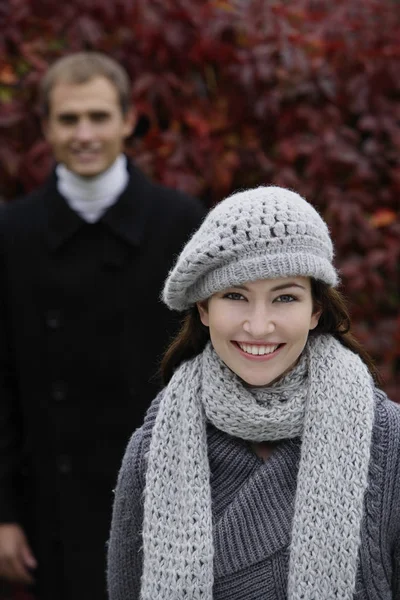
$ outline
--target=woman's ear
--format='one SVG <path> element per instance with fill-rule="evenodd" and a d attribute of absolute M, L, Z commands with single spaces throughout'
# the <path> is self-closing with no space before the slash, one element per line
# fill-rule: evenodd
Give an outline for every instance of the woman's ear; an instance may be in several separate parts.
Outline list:
<path fill-rule="evenodd" d="M 322 309 L 318 308 L 316 308 L 312 314 L 311 317 L 310 321 L 310 325 L 309 329 L 312 330 L 316 328 L 317 326 L 322 313 Z"/>
<path fill-rule="evenodd" d="M 197 302 L 196 304 L 202 324 L 208 327 L 209 325 L 208 301 L 209 300 L 203 300 L 205 301 Z"/>

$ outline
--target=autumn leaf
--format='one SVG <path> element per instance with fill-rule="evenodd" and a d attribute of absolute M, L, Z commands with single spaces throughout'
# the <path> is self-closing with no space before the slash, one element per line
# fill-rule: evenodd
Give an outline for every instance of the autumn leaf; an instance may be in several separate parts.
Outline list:
<path fill-rule="evenodd" d="M 4 84 L 5 85 L 12 85 L 17 83 L 18 79 L 17 75 L 15 73 L 12 68 L 9 64 L 6 64 L 2 67 L 0 67 L 0 83 Z"/>
<path fill-rule="evenodd" d="M 370 218 L 370 224 L 375 228 L 381 228 L 390 225 L 396 221 L 397 217 L 396 213 L 392 209 L 378 209 Z"/>

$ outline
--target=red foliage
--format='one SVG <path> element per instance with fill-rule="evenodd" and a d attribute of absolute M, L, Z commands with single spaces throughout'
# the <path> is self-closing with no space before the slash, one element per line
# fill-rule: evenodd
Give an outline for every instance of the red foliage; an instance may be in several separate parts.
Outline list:
<path fill-rule="evenodd" d="M 87 48 L 105 51 L 123 63 L 133 79 L 132 97 L 141 118 L 137 136 L 130 140 L 128 151 L 153 178 L 203 197 L 212 204 L 235 188 L 270 183 L 293 187 L 317 205 L 329 223 L 337 247 L 337 260 L 355 321 L 355 332 L 381 365 L 390 397 L 400 400 L 400 322 L 399 310 L 400 230 L 399 208 L 400 174 L 400 11 L 395 0 L 301 0 L 291 3 L 281 0 L 90 0 L 70 0 L 67 4 L 52 0 L 11 0 L 0 7 L 0 51 L 5 60 L 0 68 L 0 127 L 2 134 L 0 149 L 0 177 L 5 198 L 11 198 L 43 181 L 51 163 L 49 151 L 41 140 L 36 88 L 40 76 L 51 61 L 67 52 Z"/>

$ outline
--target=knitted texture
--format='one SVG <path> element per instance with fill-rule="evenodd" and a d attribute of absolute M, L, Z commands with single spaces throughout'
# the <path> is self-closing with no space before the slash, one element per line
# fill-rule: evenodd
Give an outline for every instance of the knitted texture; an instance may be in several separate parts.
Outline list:
<path fill-rule="evenodd" d="M 198 301 L 208 298 L 215 292 L 250 281 L 262 279 L 297 276 L 308 276 L 334 286 L 338 283 L 338 276 L 332 264 L 333 248 L 327 226 L 314 208 L 298 194 L 284 188 L 263 186 L 234 194 L 217 205 L 208 215 L 198 230 L 188 242 L 170 273 L 163 290 L 163 300 L 173 310 L 185 310 Z"/>
<path fill-rule="evenodd" d="M 142 600 L 193 599 L 212 600 L 214 547 L 212 535 L 210 472 L 207 454 L 206 420 L 225 432 L 242 439 L 265 441 L 301 436 L 303 442 L 297 486 L 290 555 L 288 600 L 352 599 L 354 594 L 364 495 L 366 489 L 373 418 L 373 387 L 369 373 L 362 360 L 329 335 L 310 338 L 306 348 L 308 377 L 304 380 L 304 359 L 285 379 L 288 385 L 293 377 L 305 382 L 285 402 L 270 388 L 255 391 L 244 387 L 240 381 L 222 362 L 209 344 L 201 355 L 181 365 L 166 388 L 155 423 L 148 458 L 144 502 Z"/>
<path fill-rule="evenodd" d="M 274 443 L 274 451 L 269 459 L 264 461 L 255 454 L 248 442 L 224 433 L 207 422 L 207 440 L 212 500 L 214 557 L 214 577 L 213 600 L 287 600 L 287 585 L 289 561 L 289 547 L 293 520 L 295 495 L 302 442 L 297 438 Z M 374 421 L 364 515 L 362 522 L 358 572 L 355 593 L 356 600 L 400 600 L 400 406 L 393 403 L 380 391 L 375 389 Z M 145 478 L 148 454 L 154 425 L 165 389 L 153 400 L 142 427 L 134 432 L 125 452 L 117 483 L 108 551 L 108 584 L 109 600 L 139 599 L 142 568 L 142 533 Z"/>

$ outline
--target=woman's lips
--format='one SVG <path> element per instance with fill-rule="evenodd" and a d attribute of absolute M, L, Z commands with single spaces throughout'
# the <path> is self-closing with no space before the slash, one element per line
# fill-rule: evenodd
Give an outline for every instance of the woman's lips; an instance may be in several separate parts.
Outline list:
<path fill-rule="evenodd" d="M 277 355 L 284 344 L 279 343 L 277 344 L 266 344 L 232 341 L 233 345 L 235 346 L 242 356 L 249 360 L 256 361 L 265 361 L 270 360 Z"/>

